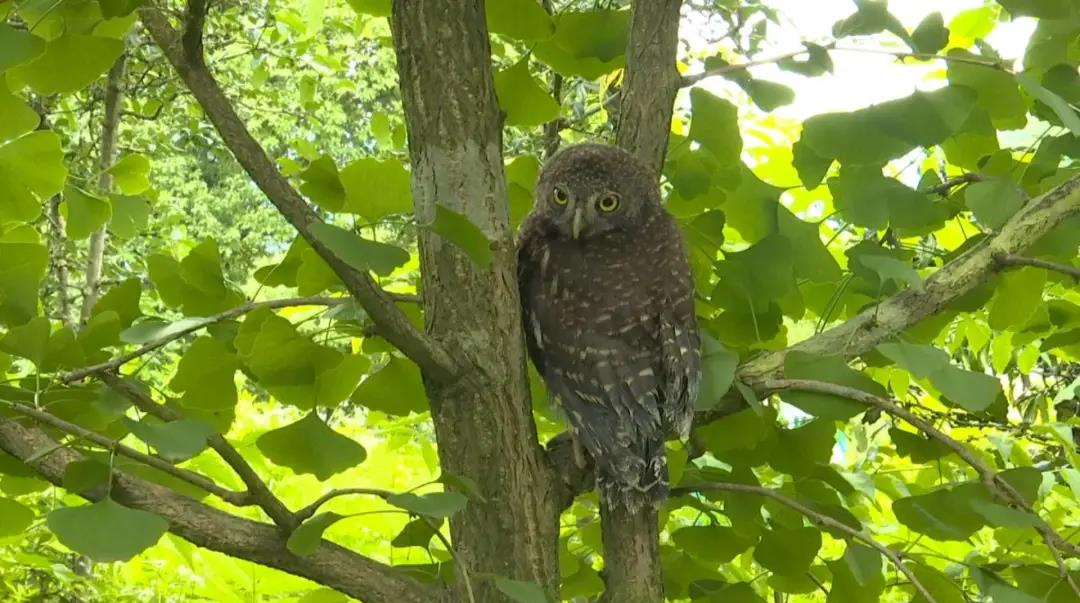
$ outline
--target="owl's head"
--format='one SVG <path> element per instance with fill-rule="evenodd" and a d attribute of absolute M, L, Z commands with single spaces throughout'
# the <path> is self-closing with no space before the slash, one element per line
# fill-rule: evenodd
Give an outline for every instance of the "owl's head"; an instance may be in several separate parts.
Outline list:
<path fill-rule="evenodd" d="M 660 207 L 659 187 L 647 168 L 634 156 L 619 148 L 602 144 L 586 143 L 564 147 L 547 161 L 540 172 L 535 193 L 535 212 L 543 216 L 562 238 L 584 240 L 620 230 L 626 231 L 641 227 Z"/>

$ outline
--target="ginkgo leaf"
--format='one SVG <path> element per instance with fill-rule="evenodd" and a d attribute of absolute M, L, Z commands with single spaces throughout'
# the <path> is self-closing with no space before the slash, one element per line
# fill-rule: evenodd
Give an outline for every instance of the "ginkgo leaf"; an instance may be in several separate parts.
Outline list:
<path fill-rule="evenodd" d="M 98 562 L 126 561 L 157 543 L 168 528 L 168 522 L 161 517 L 151 513 L 122 506 L 108 498 L 91 505 L 58 509 L 49 514 L 47 521 L 48 526 L 65 546 Z"/>
<path fill-rule="evenodd" d="M 468 499 L 463 495 L 456 492 L 437 492 L 421 495 L 409 493 L 391 495 L 387 500 L 390 504 L 417 514 L 436 519 L 447 518 L 465 508 Z"/>
<path fill-rule="evenodd" d="M 312 412 L 303 418 L 287 426 L 265 433 L 259 437 L 256 443 L 260 451 L 270 460 L 276 464 L 288 467 L 297 473 L 311 473 L 322 481 L 363 462 L 367 455 L 365 449 L 357 442 L 334 431 Z"/>
<path fill-rule="evenodd" d="M 295 529 L 288 539 L 286 545 L 289 551 L 299 556 L 305 556 L 313 554 L 319 546 L 324 532 L 337 522 L 346 517 L 331 511 L 314 516 Z"/>

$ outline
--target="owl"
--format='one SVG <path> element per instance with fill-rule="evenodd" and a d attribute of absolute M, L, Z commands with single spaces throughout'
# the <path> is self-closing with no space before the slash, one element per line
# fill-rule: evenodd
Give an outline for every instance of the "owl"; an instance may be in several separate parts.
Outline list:
<path fill-rule="evenodd" d="M 664 445 L 666 435 L 687 436 L 700 380 L 700 342 L 694 309 L 693 282 L 681 229 L 662 204 L 657 180 L 634 155 L 613 146 L 589 143 L 566 147 L 547 160 L 537 180 L 534 208 L 523 221 L 517 238 L 518 280 L 528 352 L 555 403 L 566 413 L 574 439 L 594 459 L 598 492 L 605 501 L 634 511 L 647 505 L 657 507 L 668 495 L 668 475 Z"/>

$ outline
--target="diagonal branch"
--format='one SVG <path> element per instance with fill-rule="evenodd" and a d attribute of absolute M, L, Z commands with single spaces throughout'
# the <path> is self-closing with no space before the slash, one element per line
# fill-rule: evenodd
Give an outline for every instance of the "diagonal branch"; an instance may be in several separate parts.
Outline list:
<path fill-rule="evenodd" d="M 864 531 L 858 530 L 831 517 L 818 512 L 772 489 L 745 484 L 716 482 L 717 483 L 701 483 L 673 489 L 672 494 L 679 495 L 693 492 L 710 491 L 732 492 L 752 494 L 767 497 L 798 512 L 816 524 L 843 533 L 852 539 L 860 541 L 870 546 L 889 559 L 894 566 L 909 579 L 918 592 L 930 603 L 937 603 L 935 599 L 910 568 L 905 565 L 901 553 L 882 544 Z"/>
<path fill-rule="evenodd" d="M 1057 263 L 1036 258 L 1032 258 L 1016 255 L 1002 255 L 995 258 L 1001 266 L 1027 266 L 1043 268 L 1048 270 L 1062 273 L 1072 277 L 1076 281 L 1080 284 L 1080 268 L 1070 265 Z"/>
<path fill-rule="evenodd" d="M 1060 554 L 1063 550 L 1071 557 L 1080 556 L 1080 548 L 1060 535 L 1035 512 L 1031 503 L 992 468 L 965 446 L 902 406 L 896 401 L 853 388 L 830 383 L 808 380 L 770 380 L 763 383 L 764 388 L 769 391 L 795 390 L 825 393 L 850 399 L 876 408 L 913 426 L 951 450 L 976 471 L 982 482 L 993 496 L 1004 504 L 1020 508 L 1031 514 L 1036 520 L 1035 527 L 1057 561 L 1063 577 L 1070 585 L 1075 593 L 1080 597 L 1080 590 L 1065 566 Z"/>
<path fill-rule="evenodd" d="M 311 556 L 299 557 L 287 550 L 287 538 L 273 526 L 234 516 L 179 494 L 168 488 L 147 482 L 118 471 L 114 473 L 111 497 L 125 506 L 157 514 L 168 521 L 170 531 L 198 546 L 307 578 L 367 603 L 448 603 L 445 592 L 421 583 L 394 568 L 324 540 Z M 0 422 L 0 449 L 25 462 L 47 480 L 59 487 L 68 464 L 84 459 L 77 452 L 63 447 L 39 429 L 24 427 L 13 421 Z M 85 495 L 89 500 L 101 500 L 106 494 L 100 488 Z M 47 455 L 39 454 L 44 450 L 51 450 Z"/>
<path fill-rule="evenodd" d="M 197 100 L 229 149 L 243 168 L 280 212 L 331 267 L 343 282 L 349 292 L 364 308 L 378 327 L 381 335 L 419 365 L 427 377 L 444 382 L 453 381 L 459 373 L 457 364 L 442 344 L 433 340 L 412 324 L 394 304 L 392 298 L 378 286 L 367 272 L 355 269 L 333 253 L 314 233 L 313 227 L 323 222 L 280 172 L 248 130 L 224 92 L 207 67 L 201 51 L 201 26 L 205 17 L 203 0 L 199 0 L 190 7 L 186 21 L 188 28 L 182 35 L 173 28 L 161 8 L 152 4 L 138 9 L 145 28 Z"/>
<path fill-rule="evenodd" d="M 247 488 L 247 496 L 250 503 L 259 506 L 281 529 L 292 530 L 304 520 L 293 515 L 288 509 L 270 490 L 266 484 L 236 449 L 222 435 L 215 433 L 207 437 L 207 444 L 231 467 Z M 136 407 L 145 412 L 166 421 L 175 421 L 183 418 L 176 411 L 153 400 L 150 395 L 138 387 L 131 381 L 123 379 L 111 372 L 102 371 L 96 374 L 106 385 L 130 399 Z"/>
<path fill-rule="evenodd" d="M 188 325 L 149 342 L 132 351 L 107 361 L 77 369 L 58 377 L 61 383 L 71 383 L 103 371 L 115 371 L 128 362 L 154 351 L 170 343 L 213 324 L 246 314 L 257 309 L 274 309 L 307 305 L 330 306 L 337 305 L 350 301 L 350 298 L 334 297 L 303 297 L 301 298 L 288 298 L 258 302 L 249 302 L 203 319 L 196 319 Z"/>
<path fill-rule="evenodd" d="M 921 287 L 908 289 L 885 300 L 843 323 L 785 349 L 760 355 L 751 359 L 739 367 L 737 374 L 740 380 L 758 390 L 764 380 L 781 378 L 787 352 L 798 351 L 820 355 L 839 355 L 850 357 L 864 353 L 948 306 L 998 273 L 1002 269 L 997 258 L 1021 253 L 1041 237 L 1073 216 L 1080 215 L 1080 176 L 1075 176 L 1052 190 L 1032 200 L 1006 222 L 1001 229 L 941 268 L 923 282 Z M 734 408 L 744 407 L 740 400 Z M 712 413 L 705 413 L 705 417 L 714 418 Z"/>
<path fill-rule="evenodd" d="M 245 506 L 254 504 L 246 493 L 233 491 L 223 487 L 212 480 L 200 474 L 180 468 L 158 457 L 143 453 L 102 435 L 59 418 L 49 413 L 27 405 L 1 401 L 5 406 L 16 413 L 30 418 L 37 422 L 54 428 L 98 445 L 117 454 L 127 457 L 154 468 L 216 496 L 222 500 L 236 506 Z"/>

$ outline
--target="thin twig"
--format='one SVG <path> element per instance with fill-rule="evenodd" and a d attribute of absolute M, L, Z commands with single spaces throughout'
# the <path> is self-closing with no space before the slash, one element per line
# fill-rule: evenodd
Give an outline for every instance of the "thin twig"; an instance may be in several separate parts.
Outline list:
<path fill-rule="evenodd" d="M 1080 547 L 1067 541 L 1042 519 L 1034 510 L 1031 503 L 993 469 L 964 445 L 905 408 L 896 401 L 853 388 L 830 383 L 810 380 L 768 380 L 763 383 L 764 389 L 771 392 L 791 390 L 825 393 L 857 401 L 880 409 L 890 415 L 903 420 L 939 442 L 956 454 L 975 470 L 991 495 L 1007 505 L 1014 505 L 1030 513 L 1036 521 L 1036 528 L 1049 548 L 1066 551 L 1070 557 L 1080 557 Z"/>
<path fill-rule="evenodd" d="M 395 493 L 386 490 L 370 488 L 347 488 L 343 489 L 336 489 L 322 495 L 313 502 L 295 513 L 295 518 L 301 523 L 314 515 L 320 507 L 335 498 L 352 495 L 370 495 L 386 500 Z"/>
<path fill-rule="evenodd" d="M 726 65 L 718 68 L 710 69 L 700 73 L 684 75 L 681 79 L 680 86 L 685 87 L 691 86 L 704 79 L 720 75 L 746 70 L 752 67 L 776 63 L 788 59 L 794 58 L 809 52 L 807 48 L 803 48 L 798 50 L 766 58 L 748 61 L 743 63 Z"/>
<path fill-rule="evenodd" d="M 999 265 L 1004 266 L 1029 266 L 1042 268 L 1053 271 L 1059 272 L 1070 276 L 1078 282 L 1080 282 L 1080 268 L 1074 266 L 1052 262 L 1045 260 L 1015 255 L 1003 255 L 995 258 Z"/>
<path fill-rule="evenodd" d="M 96 444 L 114 452 L 152 467 L 199 488 L 235 506 L 250 506 L 255 503 L 247 493 L 234 491 L 226 489 L 204 476 L 178 467 L 160 458 L 140 452 L 102 435 L 59 418 L 49 413 L 27 405 L 0 400 L 8 408 L 34 420 Z"/>
<path fill-rule="evenodd" d="M 924 190 L 920 191 L 929 194 L 947 194 L 951 192 L 953 188 L 965 184 L 984 181 L 988 179 L 980 173 L 970 172 L 948 179 L 941 183 Z"/>
<path fill-rule="evenodd" d="M 896 568 L 908 578 L 923 597 L 930 603 L 937 603 L 935 599 L 921 582 L 911 569 L 906 566 L 900 553 L 882 544 L 864 531 L 857 530 L 831 517 L 818 512 L 772 489 L 744 484 L 716 482 L 687 485 L 673 490 L 672 495 L 676 496 L 690 492 L 709 491 L 721 491 L 754 494 L 769 498 L 800 513 L 815 523 L 843 533 L 870 546 L 889 559 Z"/>
<path fill-rule="evenodd" d="M 230 466 L 245 485 L 253 503 L 262 508 L 275 524 L 287 530 L 292 530 L 303 521 L 290 512 L 281 500 L 274 496 L 267 485 L 231 443 L 219 433 L 213 433 L 207 437 L 207 444 Z M 108 386 L 131 400 L 137 408 L 166 422 L 176 421 L 182 418 L 180 414 L 168 406 L 155 402 L 150 395 L 136 386 L 130 381 L 122 379 L 114 373 L 102 371 L 95 375 Z"/>
<path fill-rule="evenodd" d="M 340 297 L 304 297 L 300 298 L 288 298 L 258 302 L 249 302 L 244 304 L 198 321 L 184 328 L 149 342 L 132 351 L 107 361 L 74 370 L 58 377 L 61 383 L 69 383 L 83 379 L 95 373 L 106 371 L 115 371 L 127 362 L 140 357 L 194 332 L 216 323 L 249 313 L 257 309 L 274 309 L 299 306 L 331 306 L 349 302 L 352 298 Z"/>

